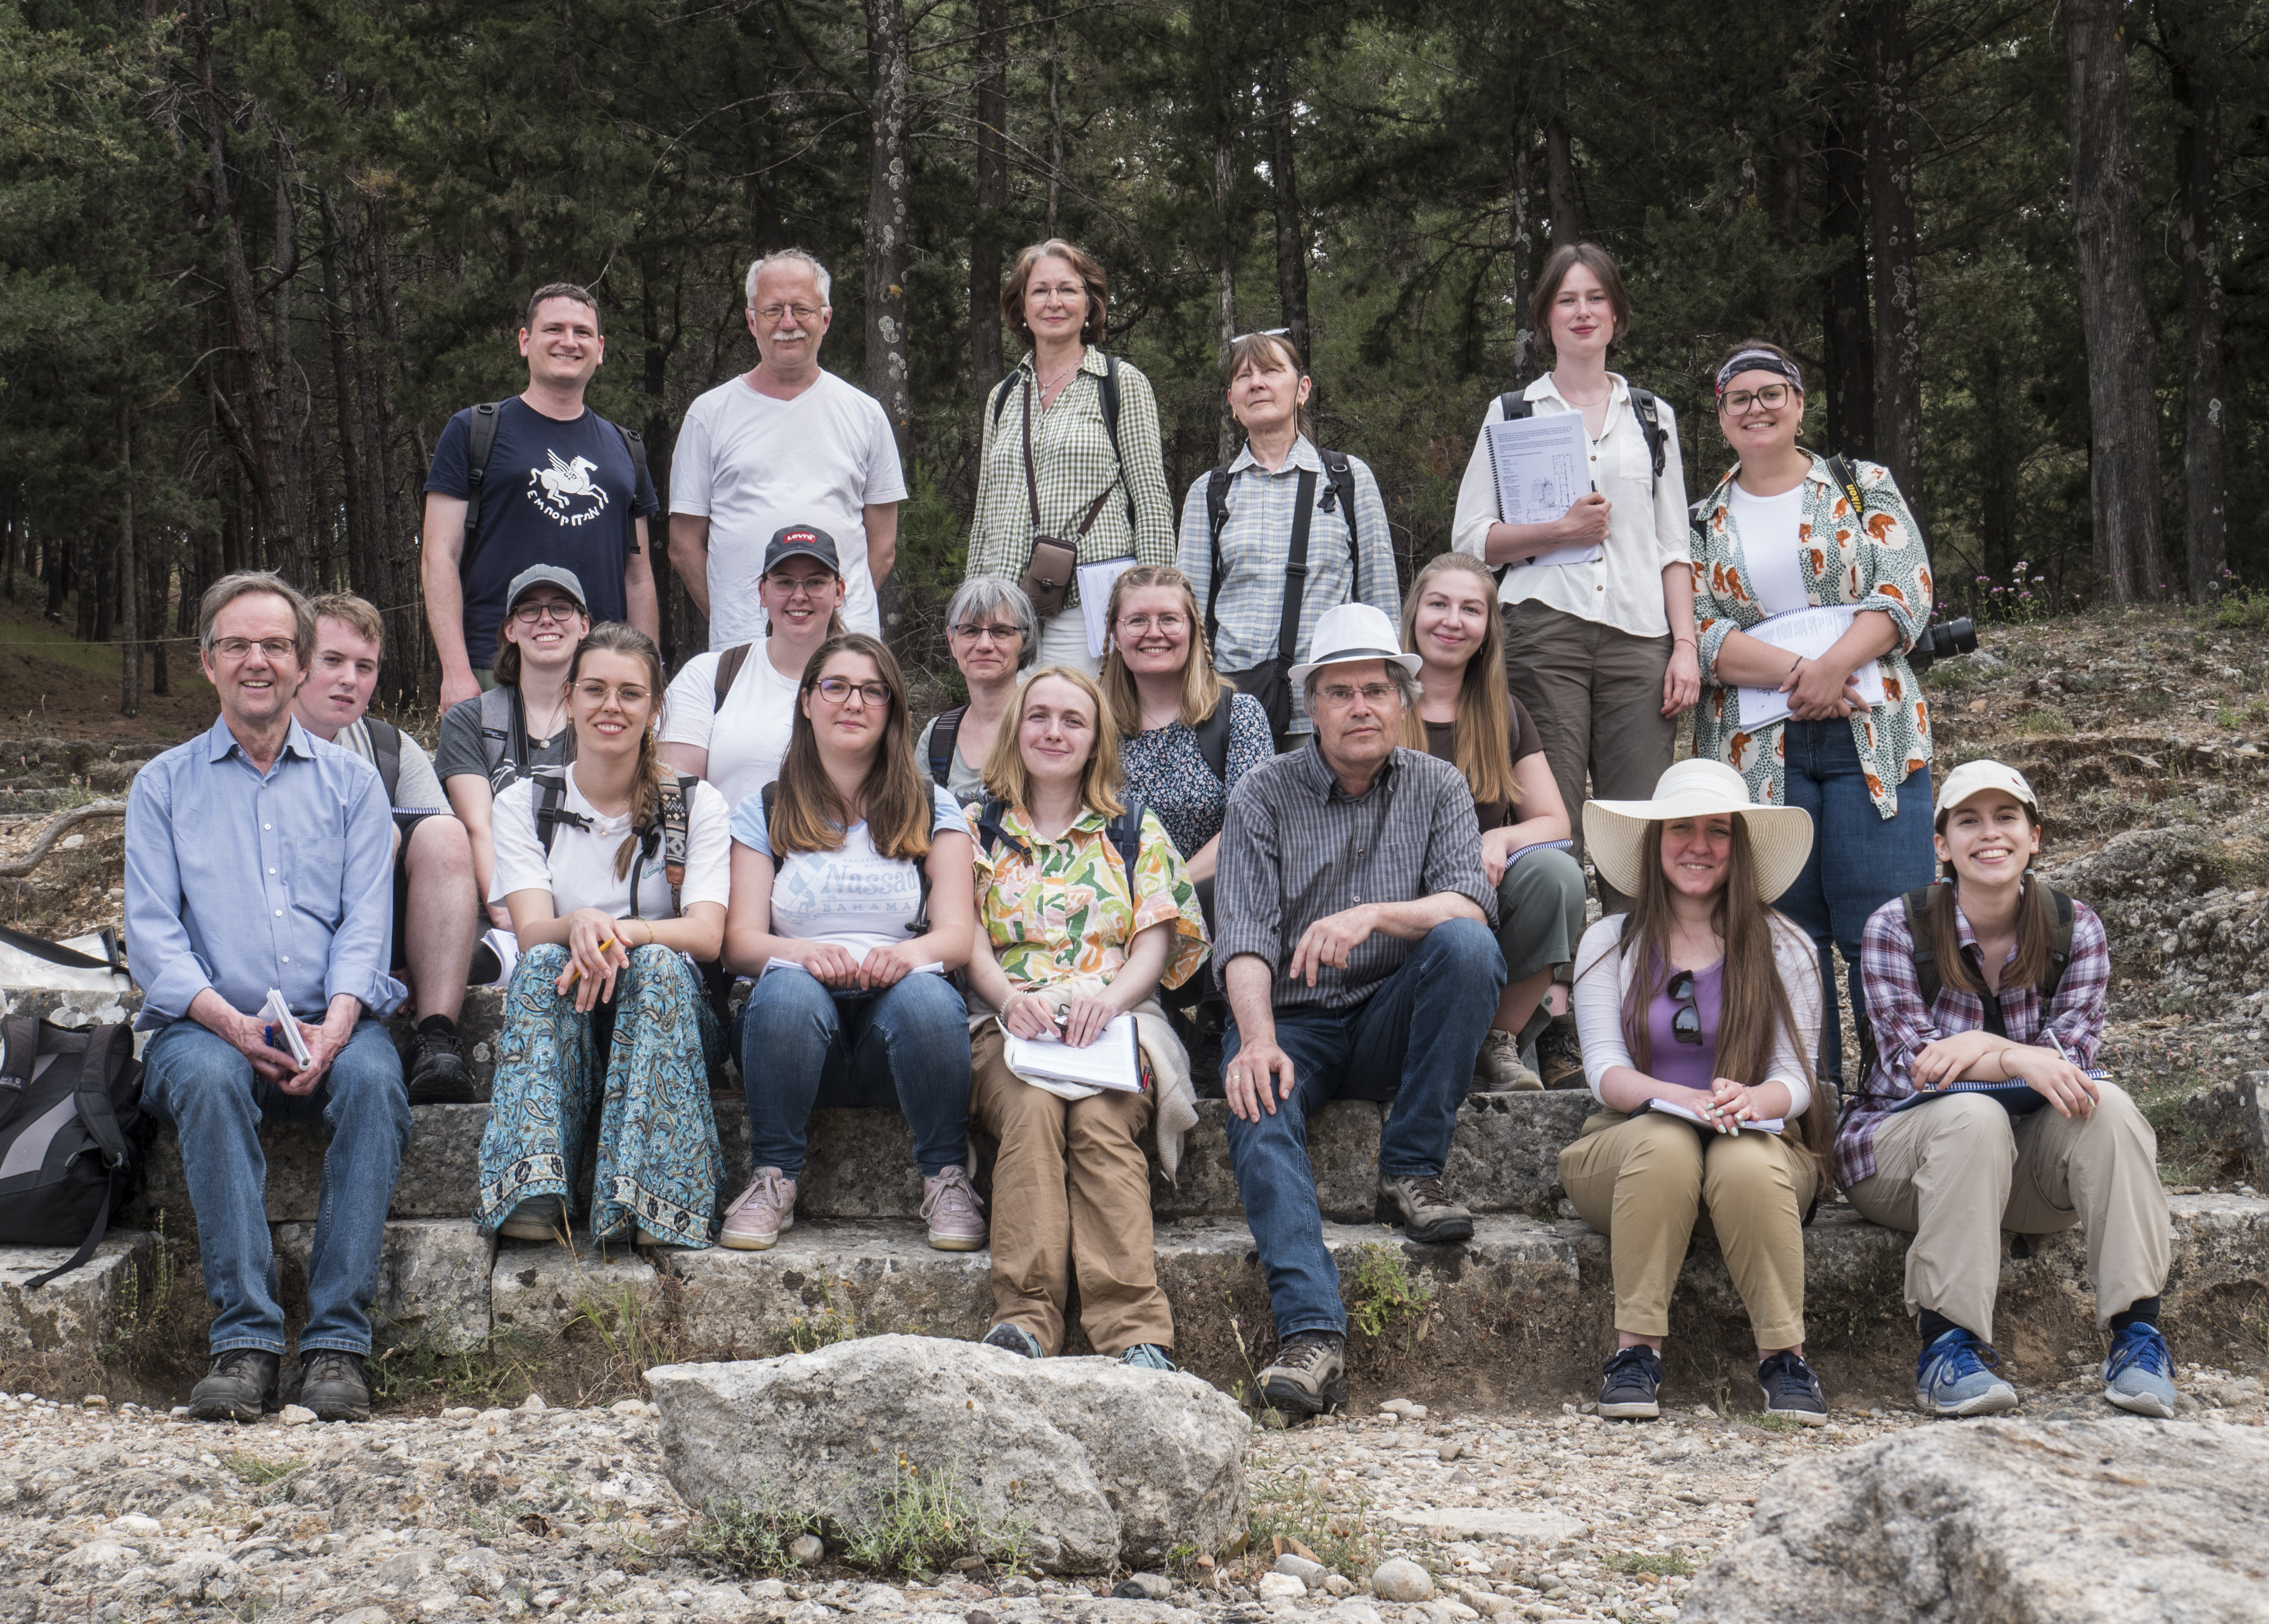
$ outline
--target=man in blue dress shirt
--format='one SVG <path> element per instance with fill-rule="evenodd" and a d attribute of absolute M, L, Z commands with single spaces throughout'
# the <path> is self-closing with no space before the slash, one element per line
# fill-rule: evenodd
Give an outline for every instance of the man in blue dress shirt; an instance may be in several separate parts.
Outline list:
<path fill-rule="evenodd" d="M 211 1302 L 212 1366 L 191 1394 L 196 1419 L 249 1421 L 292 1400 L 329 1421 L 368 1418 L 369 1302 L 376 1288 L 386 1213 L 412 1125 L 399 1059 L 378 1016 L 401 1003 L 405 990 L 388 975 L 392 905 L 391 813 L 379 774 L 367 760 L 303 730 L 291 711 L 314 643 L 309 603 L 275 574 L 240 572 L 215 583 L 200 602 L 202 668 L 218 694 L 222 714 L 210 732 L 156 757 L 133 780 L 127 818 L 125 900 L 130 965 L 145 997 L 137 1027 L 153 1030 L 144 1052 L 144 1107 L 176 1125 Z M 277 1391 L 285 1334 L 265 1204 L 260 1124 L 269 1115 L 322 1123 L 329 1134 L 297 1373 Z M 302 1065 L 262 1009 L 280 991 L 308 1054 Z"/>

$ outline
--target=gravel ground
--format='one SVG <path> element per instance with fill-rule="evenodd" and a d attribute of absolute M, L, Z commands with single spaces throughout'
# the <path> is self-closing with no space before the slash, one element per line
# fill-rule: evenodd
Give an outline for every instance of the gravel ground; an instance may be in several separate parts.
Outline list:
<path fill-rule="evenodd" d="M 1234 1620 L 1312 1613 L 1350 1624 L 1438 1624 L 1465 1618 L 1673 1620 L 1690 1575 L 1731 1545 L 1766 1479 L 1793 1460 L 1928 1423 L 1903 1410 L 1839 1407 L 1827 1428 L 1783 1430 L 1682 1407 L 1651 1426 L 1605 1422 L 1580 1413 L 1427 1414 L 1416 1406 L 1253 1433 L 1253 1544 L 1244 1554 L 1150 1583 L 1153 1599 L 1111 1599 L 1112 1586 L 988 1574 L 901 1576 L 887 1584 L 832 1567 L 758 1578 L 707 1569 L 684 1548 L 694 1520 L 665 1481 L 650 1406 L 625 1399 L 610 1410 L 526 1409 L 338 1425 L 202 1426 L 129 1404 L 68 1406 L 0 1396 L 0 1621 L 257 1618 L 273 1624 L 360 1624 L 527 1615 L 825 1622 L 839 1613 L 952 1615 L 982 1624 Z M 2265 1424 L 2260 1380 L 2185 1366 L 2182 1382 L 2201 1424 Z M 2025 1414 L 2106 1415 L 2092 1377 L 2079 1373 L 2061 1389 L 2027 1391 Z M 1401 1556 L 1433 1576 L 1432 1599 L 1400 1605 L 1369 1592 L 1376 1565 Z M 1312 1592 L 1270 1569 L 1282 1539 L 1322 1559 L 1332 1574 Z"/>

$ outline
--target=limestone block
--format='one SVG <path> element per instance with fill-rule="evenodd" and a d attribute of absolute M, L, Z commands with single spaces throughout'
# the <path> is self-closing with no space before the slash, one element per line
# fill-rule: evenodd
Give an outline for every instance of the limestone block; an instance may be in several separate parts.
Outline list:
<path fill-rule="evenodd" d="M 1334 1101 L 1310 1122 L 1308 1149 L 1320 1207 L 1327 1220 L 1336 1222 L 1368 1222 L 1377 1206 L 1377 1152 L 1383 1111 L 1378 1104 L 1364 1101 Z M 1230 1112 L 1225 1100 L 1197 1101 L 1198 1120 L 1185 1140 L 1178 1185 L 1170 1185 L 1153 1170 L 1153 1210 L 1162 1218 L 1231 1216 L 1243 1212 L 1226 1140 Z"/>
<path fill-rule="evenodd" d="M 1446 1185 L 1476 1212 L 1534 1212 L 1545 1206 L 1559 1192 L 1558 1154 L 1580 1137 L 1583 1123 L 1599 1107 L 1586 1089 L 1470 1095 L 1459 1116 L 1445 1170 Z"/>
<path fill-rule="evenodd" d="M 471 1214 L 477 1204 L 478 1147 L 489 1115 L 486 1104 L 413 1106 L 413 1134 L 401 1167 L 389 1210 L 392 1218 L 462 1219 Z M 261 1139 L 267 1163 L 266 1211 L 270 1223 L 313 1223 L 319 1209 L 322 1160 L 328 1140 L 319 1125 L 272 1122 L 262 1126 Z M 136 1222 L 153 1222 L 159 1211 L 167 1212 L 173 1232 L 187 1233 L 192 1213 L 174 1131 L 169 1124 L 159 1123 L 149 1144 L 143 1192 L 126 1211 Z"/>
<path fill-rule="evenodd" d="M 460 1352 L 485 1340 L 491 1329 L 491 1261 L 496 1247 L 470 1220 L 400 1220 L 388 1222 L 382 1244 L 378 1287 L 369 1307 L 376 1341 L 383 1347 L 423 1345 L 442 1352 Z M 314 1236 L 313 1224 L 290 1223 L 275 1227 L 277 1252 L 295 1261 L 304 1280 Z"/>
<path fill-rule="evenodd" d="M 922 1200 L 922 1179 L 913 1163 L 911 1129 L 901 1111 L 887 1107 L 829 1107 L 814 1110 L 807 1122 L 807 1162 L 797 1187 L 799 1216 L 854 1220 L 916 1217 Z M 728 1171 L 728 1202 L 751 1177 L 747 1115 L 743 1096 L 718 1094 L 712 1098 Z M 991 1146 L 986 1145 L 980 1163 L 989 1169 Z"/>
<path fill-rule="evenodd" d="M 154 1235 L 114 1229 L 85 1265 L 33 1291 L 26 1282 L 68 1260 L 76 1247 L 0 1247 L 0 1364 L 24 1384 L 34 1384 L 40 1371 L 106 1362 L 111 1358 L 122 1321 L 136 1311 L 137 1292 L 150 1288 L 156 1252 Z"/>
<path fill-rule="evenodd" d="M 682 1498 L 693 1506 L 769 1491 L 822 1514 L 839 1531 L 854 1531 L 877 1518 L 884 1495 L 908 1471 L 955 1477 L 994 1531 L 1028 1524 L 1027 1546 L 1041 1568 L 1064 1573 L 1157 1564 L 1178 1545 L 1210 1554 L 1244 1527 L 1248 1508 L 1242 1460 L 1249 1423 L 1231 1399 L 1194 1377 L 1136 1370 L 1101 1358 L 1027 1361 L 1000 1350 L 929 1338 L 884 1335 L 768 1361 L 657 1367 L 647 1375 L 659 1408 L 666 1472 Z"/>
<path fill-rule="evenodd" d="M 915 1221 L 806 1222 L 802 1220 L 765 1251 L 671 1251 L 660 1254 L 659 1267 L 684 1288 L 676 1308 L 690 1346 L 723 1356 L 758 1358 L 848 1337 L 898 1332 L 954 1338 L 979 1337 L 991 1322 L 989 1252 L 941 1252 L 928 1247 L 924 1229 Z"/>
<path fill-rule="evenodd" d="M 1686 1624 L 1900 1624 L 1920 1617 L 1953 1624 L 2022 1619 L 2029 1624 L 2218 1624 L 2259 1620 L 2269 1576 L 2269 1439 L 2258 1430 L 2135 1419 L 2077 1422 L 1984 1421 L 1923 1428 L 1788 1467 L 1767 1485 L 1744 1539 L 1703 1573 L 1680 1605 Z"/>
<path fill-rule="evenodd" d="M 650 1302 L 659 1288 L 655 1267 L 628 1248 L 616 1247 L 604 1251 L 565 1249 L 555 1244 L 505 1242 L 497 1248 L 491 1276 L 491 1306 L 497 1332 L 518 1329 L 543 1335 L 558 1333 L 587 1312 L 609 1317 Z"/>

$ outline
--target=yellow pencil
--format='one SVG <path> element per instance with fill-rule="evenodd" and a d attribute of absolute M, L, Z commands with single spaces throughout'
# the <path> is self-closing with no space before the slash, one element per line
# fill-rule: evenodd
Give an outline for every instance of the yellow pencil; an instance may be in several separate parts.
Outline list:
<path fill-rule="evenodd" d="M 580 965 L 571 965 L 567 976 L 568 985 L 573 985 L 581 973 Z M 602 955 L 616 945 L 614 939 L 609 938 L 600 942 L 597 951 Z"/>

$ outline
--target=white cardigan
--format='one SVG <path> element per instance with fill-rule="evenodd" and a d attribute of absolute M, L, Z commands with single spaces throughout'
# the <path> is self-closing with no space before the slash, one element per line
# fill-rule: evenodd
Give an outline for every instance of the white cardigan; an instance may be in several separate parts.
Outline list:
<path fill-rule="evenodd" d="M 1631 979 L 1640 970 L 1640 956 L 1621 954 L 1619 949 L 1628 913 L 1603 917 L 1585 932 L 1578 947 L 1571 1002 L 1578 1022 L 1587 1083 L 1602 1104 L 1601 1081 L 1609 1067 L 1635 1067 L 1622 1030 L 1622 1004 Z M 1802 1057 L 1818 1053 L 1823 1000 L 1818 952 L 1810 940 L 1781 913 L 1770 912 L 1775 963 L 1789 999 L 1797 1030 L 1778 1034 L 1766 1081 L 1780 1081 L 1792 1096 L 1788 1117 L 1800 1117 L 1812 1100 Z"/>

